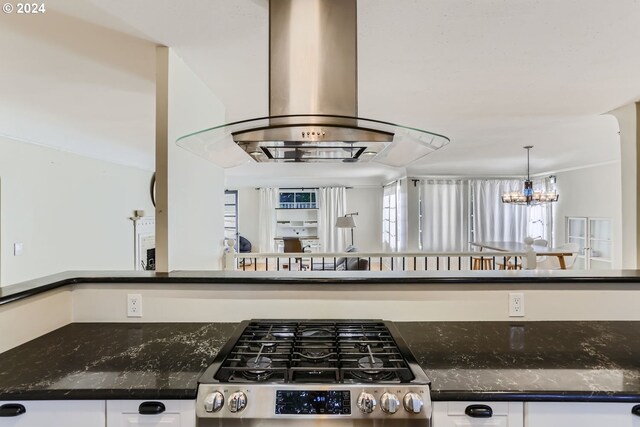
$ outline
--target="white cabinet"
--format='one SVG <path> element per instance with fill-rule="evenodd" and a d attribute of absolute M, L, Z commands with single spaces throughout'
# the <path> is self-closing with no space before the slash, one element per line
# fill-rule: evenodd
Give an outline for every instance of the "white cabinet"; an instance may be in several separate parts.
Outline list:
<path fill-rule="evenodd" d="M 523 402 L 439 402 L 437 401 L 433 403 L 433 427 L 474 427 L 478 426 L 487 427 L 523 427 L 524 423 L 523 418 Z"/>
<path fill-rule="evenodd" d="M 612 268 L 612 253 L 613 249 L 612 238 L 612 219 L 606 218 L 566 217 L 566 242 L 571 243 L 577 243 L 579 246 L 579 254 L 577 257 L 574 269 L 597 270 Z"/>
<path fill-rule="evenodd" d="M 14 416 L 0 416 L 0 427 L 105 427 L 105 401 L 84 401 L 60 400 L 58 401 L 0 401 L 0 413 L 6 415 L 13 411 L 24 413 Z"/>
<path fill-rule="evenodd" d="M 109 400 L 107 403 L 107 427 L 129 427 L 133 426 L 162 427 L 195 427 L 195 401 L 191 400 L 171 400 L 155 401 L 133 400 Z M 157 413 L 141 414 L 146 406 L 148 412 L 154 412 L 154 403 L 159 403 L 164 406 L 164 410 L 158 410 Z"/>
<path fill-rule="evenodd" d="M 566 427 L 570 426 L 591 427 L 640 427 L 640 416 L 632 414 L 632 409 L 639 405 L 632 403 L 595 403 L 573 402 L 569 403 L 551 402 L 527 402 L 525 408 L 525 423 L 527 427 Z"/>

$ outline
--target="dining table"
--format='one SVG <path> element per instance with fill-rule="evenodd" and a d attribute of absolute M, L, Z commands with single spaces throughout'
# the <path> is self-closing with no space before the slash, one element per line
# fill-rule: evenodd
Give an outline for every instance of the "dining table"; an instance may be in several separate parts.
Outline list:
<path fill-rule="evenodd" d="M 524 242 L 508 241 L 489 241 L 487 242 L 470 242 L 470 246 L 479 247 L 481 252 L 483 250 L 491 250 L 501 252 L 527 252 L 527 246 Z M 566 269 L 565 257 L 570 257 L 574 255 L 574 253 L 565 249 L 549 247 L 537 245 L 530 245 L 537 257 L 547 256 L 550 257 L 557 257 L 561 269 Z"/>

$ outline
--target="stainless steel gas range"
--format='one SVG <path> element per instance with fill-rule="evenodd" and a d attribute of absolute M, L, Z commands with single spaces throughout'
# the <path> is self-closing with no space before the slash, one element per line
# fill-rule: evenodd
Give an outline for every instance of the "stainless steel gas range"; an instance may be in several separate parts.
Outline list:
<path fill-rule="evenodd" d="M 430 426 L 431 417 L 430 382 L 393 324 L 387 321 L 310 320 L 306 321 L 276 320 L 251 320 L 241 324 L 200 379 L 197 400 L 197 427 L 218 426 L 306 427 L 324 425 L 332 427 L 369 426 L 399 427 Z"/>

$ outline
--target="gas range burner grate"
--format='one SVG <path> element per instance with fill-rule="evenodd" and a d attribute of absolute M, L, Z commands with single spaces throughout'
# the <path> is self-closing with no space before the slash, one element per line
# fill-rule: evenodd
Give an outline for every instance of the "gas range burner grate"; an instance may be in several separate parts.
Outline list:
<path fill-rule="evenodd" d="M 333 383 L 406 383 L 412 381 L 414 377 L 406 360 L 388 328 L 384 322 L 370 321 L 250 321 L 221 364 L 214 378 L 222 382 Z"/>

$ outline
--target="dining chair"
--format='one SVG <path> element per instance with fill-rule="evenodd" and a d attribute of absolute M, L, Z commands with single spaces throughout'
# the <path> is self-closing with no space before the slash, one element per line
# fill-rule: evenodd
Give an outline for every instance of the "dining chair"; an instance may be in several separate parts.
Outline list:
<path fill-rule="evenodd" d="M 535 246 L 539 246 L 546 247 L 548 246 L 548 241 L 544 239 L 536 239 L 533 241 L 533 245 Z"/>

